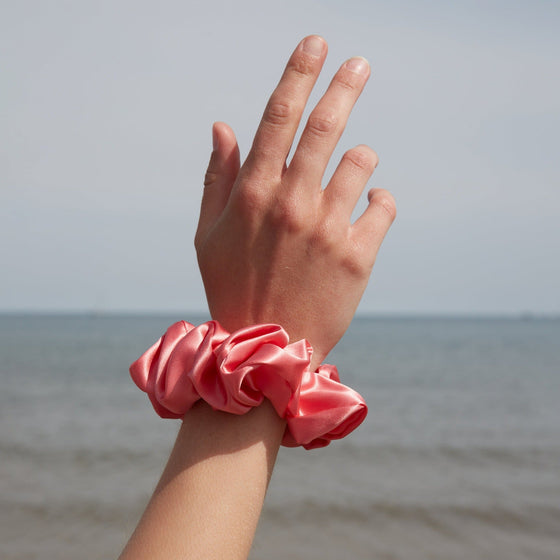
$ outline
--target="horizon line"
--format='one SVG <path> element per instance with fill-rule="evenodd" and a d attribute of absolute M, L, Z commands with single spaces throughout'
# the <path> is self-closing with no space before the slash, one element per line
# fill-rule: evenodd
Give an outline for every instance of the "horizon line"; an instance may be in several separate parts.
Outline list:
<path fill-rule="evenodd" d="M 358 311 L 352 319 L 409 319 L 436 318 L 481 319 L 510 319 L 525 320 L 540 319 L 555 320 L 560 319 L 560 312 L 552 311 L 547 312 L 523 311 L 508 311 L 500 312 L 496 311 L 484 312 L 476 311 L 470 312 L 464 311 Z M 0 309 L 0 317 L 30 316 L 57 317 L 88 317 L 92 318 L 131 317 L 170 317 L 180 315 L 190 315 L 197 318 L 210 316 L 209 311 L 193 310 L 107 310 L 77 309 L 73 310 L 47 309 L 28 309 L 18 310 Z"/>

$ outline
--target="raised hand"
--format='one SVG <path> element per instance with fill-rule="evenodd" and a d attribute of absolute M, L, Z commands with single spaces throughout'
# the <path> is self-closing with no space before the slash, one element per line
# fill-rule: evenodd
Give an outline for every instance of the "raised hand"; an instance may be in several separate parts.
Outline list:
<path fill-rule="evenodd" d="M 314 370 L 343 334 L 351 320 L 366 285 L 380 245 L 396 214 L 392 196 L 384 190 L 370 190 L 368 207 L 354 223 L 350 222 L 353 210 L 378 161 L 375 152 L 363 145 L 347 152 L 324 190 L 321 185 L 327 163 L 342 133 L 350 113 L 369 76 L 369 66 L 363 58 L 351 58 L 338 71 L 322 99 L 313 110 L 291 161 L 286 162 L 306 102 L 325 60 L 327 45 L 320 37 L 309 36 L 297 47 L 265 110 L 251 150 L 242 168 L 234 132 L 224 123 L 215 123 L 213 131 L 215 145 L 208 170 L 195 244 L 212 317 L 230 331 L 257 323 L 277 323 L 285 328 L 293 342 L 306 337 L 315 349 L 311 366 Z M 121 559 L 213 558 L 240 560 L 247 558 L 276 456 L 287 424 L 267 400 L 244 415 L 220 413 L 201 401 L 187 412 L 165 471 L 136 530 L 122 554 Z"/>
<path fill-rule="evenodd" d="M 213 128 L 214 148 L 206 177 L 200 217 L 195 243 L 211 315 L 230 331 L 252 324 L 277 323 L 284 327 L 293 341 L 306 338 L 315 350 L 312 366 L 317 366 L 342 336 L 350 323 L 367 283 L 380 246 L 396 214 L 394 199 L 386 190 L 369 190 L 367 208 L 355 222 L 351 222 L 352 212 L 377 163 L 377 155 L 364 144 L 347 151 L 324 189 L 321 185 L 327 164 L 344 129 L 350 113 L 370 74 L 370 67 L 364 58 L 350 58 L 336 73 L 327 91 L 311 113 L 291 161 L 287 160 L 304 108 L 327 54 L 327 45 L 321 37 L 309 36 L 298 45 L 267 105 L 248 157 L 240 168 L 239 151 L 233 131 L 225 123 L 216 123 Z"/>

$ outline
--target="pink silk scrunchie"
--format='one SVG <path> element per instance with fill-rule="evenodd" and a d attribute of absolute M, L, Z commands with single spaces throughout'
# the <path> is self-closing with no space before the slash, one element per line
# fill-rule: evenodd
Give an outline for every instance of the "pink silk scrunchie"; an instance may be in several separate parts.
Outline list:
<path fill-rule="evenodd" d="M 209 321 L 197 327 L 183 320 L 170 326 L 164 335 L 130 367 L 131 376 L 138 387 L 147 393 L 156 412 L 163 418 L 181 418 L 199 399 L 203 399 L 215 409 L 236 414 L 243 414 L 262 403 L 264 398 L 269 399 L 279 416 L 288 421 L 282 444 L 290 447 L 302 445 L 307 449 L 327 446 L 332 439 L 343 438 L 361 424 L 367 413 L 366 403 L 358 393 L 341 383 L 335 366 L 324 364 L 314 373 L 309 368 L 312 350 L 306 339 L 290 344 L 286 331 L 278 325 L 268 324 L 247 327 L 230 334 L 215 321 Z"/>

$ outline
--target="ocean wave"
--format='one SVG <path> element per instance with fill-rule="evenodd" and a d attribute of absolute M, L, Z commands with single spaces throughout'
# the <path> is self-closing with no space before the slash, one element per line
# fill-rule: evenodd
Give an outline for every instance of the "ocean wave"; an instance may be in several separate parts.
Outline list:
<path fill-rule="evenodd" d="M 371 501 L 359 504 L 319 503 L 308 500 L 302 503 L 285 503 L 281 506 L 267 505 L 263 513 L 263 519 L 287 525 L 306 523 L 321 525 L 330 524 L 355 524 L 377 526 L 389 523 L 412 524 L 416 526 L 426 526 L 443 533 L 461 532 L 476 525 L 507 531 L 522 532 L 559 539 L 560 515 L 560 507 L 546 506 L 538 504 L 528 504 L 516 506 L 498 505 L 427 504 L 401 503 L 386 501 Z"/>
<path fill-rule="evenodd" d="M 553 465 L 557 467 L 560 463 L 560 445 L 550 446 L 536 446 L 510 445 L 492 446 L 476 444 L 440 444 L 426 445 L 383 443 L 370 444 L 345 442 L 340 447 L 340 455 L 346 461 L 352 459 L 360 462 L 366 461 L 372 464 L 395 461 L 420 462 L 434 462 L 441 461 L 466 467 L 471 466 L 492 466 L 525 467 L 537 469 Z"/>
<path fill-rule="evenodd" d="M 126 519 L 139 516 L 148 501 L 144 495 L 132 500 L 116 500 L 111 503 L 104 501 L 93 499 L 60 500 L 47 502 L 0 499 L 0 510 L 5 512 L 0 518 L 9 516 L 25 519 L 29 522 L 33 520 L 47 520 L 51 522 L 93 523 L 102 524 L 122 523 Z"/>
<path fill-rule="evenodd" d="M 11 461 L 25 461 L 34 464 L 41 464 L 43 468 L 57 464 L 61 464 L 87 467 L 89 466 L 109 463 L 126 464 L 156 461 L 161 462 L 169 450 L 168 446 L 162 446 L 161 450 L 148 447 L 142 449 L 123 446 L 103 448 L 99 449 L 82 447 L 52 446 L 36 445 L 13 442 L 1 442 L 0 447 L 0 454 L 3 458 L 4 466 Z"/>
<path fill-rule="evenodd" d="M 493 469 L 518 469 L 533 470 L 538 473 L 544 470 L 556 469 L 560 463 L 560 446 L 541 447 L 531 446 L 505 446 L 493 447 L 478 445 L 432 445 L 402 445 L 387 443 L 370 445 L 335 442 L 331 447 L 321 451 L 320 460 L 311 454 L 306 454 L 304 459 L 291 449 L 292 458 L 285 458 L 286 463 L 306 461 L 312 464 L 318 460 L 322 469 L 337 471 L 338 467 L 350 468 L 363 466 L 368 469 L 393 465 L 444 466 L 451 469 L 460 468 L 475 468 L 489 471 Z M 27 461 L 44 465 L 62 463 L 83 466 L 98 464 L 126 464 L 155 461 L 161 463 L 171 449 L 172 439 L 168 437 L 168 441 L 148 441 L 143 445 L 109 444 L 95 447 L 68 444 L 48 445 L 27 441 L 0 441 L 0 454 L 4 462 L 17 461 Z"/>

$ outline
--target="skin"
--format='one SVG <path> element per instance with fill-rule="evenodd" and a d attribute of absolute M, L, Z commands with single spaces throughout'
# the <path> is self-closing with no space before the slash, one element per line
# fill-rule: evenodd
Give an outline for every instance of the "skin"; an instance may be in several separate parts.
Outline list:
<path fill-rule="evenodd" d="M 378 189 L 368 191 L 368 206 L 353 224 L 351 214 L 378 161 L 375 152 L 363 145 L 347 151 L 324 190 L 322 184 L 326 166 L 342 133 L 350 113 L 371 72 L 365 59 L 353 58 L 343 64 L 309 118 L 290 163 L 286 162 L 305 106 L 328 52 L 326 42 L 318 36 L 306 37 L 295 50 L 265 110 L 248 157 L 242 167 L 234 132 L 224 123 L 213 124 L 214 149 L 207 172 L 195 245 L 211 315 L 230 331 L 253 324 L 274 323 L 284 326 L 292 342 L 306 337 L 315 349 L 311 366 L 314 370 L 347 330 L 368 281 L 380 245 L 396 214 L 394 199 L 386 190 Z M 138 526 L 122 554 L 120 559 L 244 559 L 249 552 L 285 425 L 267 402 L 243 416 L 236 416 L 212 410 L 203 402 L 187 413 L 165 471 Z"/>

